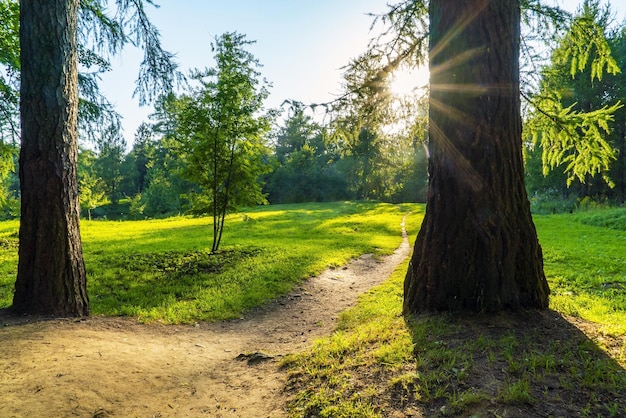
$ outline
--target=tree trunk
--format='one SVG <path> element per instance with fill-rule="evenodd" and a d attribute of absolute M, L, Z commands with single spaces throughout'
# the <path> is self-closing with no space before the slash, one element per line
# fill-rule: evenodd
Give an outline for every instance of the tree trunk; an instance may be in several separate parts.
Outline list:
<path fill-rule="evenodd" d="M 626 192 L 626 128 L 626 122 L 623 117 L 618 118 L 619 129 L 618 136 L 620 143 L 618 158 L 617 162 L 618 168 L 617 172 L 618 190 L 618 202 L 620 205 L 624 205 Z M 621 116 L 621 112 L 618 114 Z"/>
<path fill-rule="evenodd" d="M 525 308 L 547 308 L 549 289 L 544 275 L 541 249 L 538 242 L 525 189 L 522 156 L 519 73 L 520 0 L 430 0 L 430 71 L 431 77 L 429 139 L 429 185 L 426 215 L 416 241 L 414 252 L 405 281 L 404 312 L 468 310 L 478 312 Z"/>
<path fill-rule="evenodd" d="M 21 80 L 21 117 L 22 143 L 19 161 L 22 205 L 19 238 L 19 260 L 13 307 L 15 312 L 61 316 L 80 316 L 89 314 L 89 304 L 86 289 L 86 276 L 79 227 L 79 211 L 77 169 L 77 63 L 76 32 L 78 0 L 22 0 L 20 4 Z"/>

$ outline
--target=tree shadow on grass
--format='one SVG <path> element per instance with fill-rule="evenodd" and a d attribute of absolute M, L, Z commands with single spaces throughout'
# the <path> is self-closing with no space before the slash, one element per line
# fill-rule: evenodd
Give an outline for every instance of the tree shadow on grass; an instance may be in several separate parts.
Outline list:
<path fill-rule="evenodd" d="M 415 379 L 406 379 L 392 387 L 393 396 L 406 414 L 416 407 L 425 416 L 472 416 L 531 417 L 626 416 L 626 377 L 624 352 L 626 339 L 599 335 L 596 325 L 574 318 L 567 318 L 554 311 L 531 311 L 522 313 L 504 313 L 493 316 L 462 317 L 446 315 L 422 315 L 408 321 L 414 345 Z"/>

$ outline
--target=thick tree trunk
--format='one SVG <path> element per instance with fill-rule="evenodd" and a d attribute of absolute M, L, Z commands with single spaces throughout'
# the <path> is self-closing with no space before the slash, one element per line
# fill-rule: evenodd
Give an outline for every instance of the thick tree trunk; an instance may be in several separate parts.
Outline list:
<path fill-rule="evenodd" d="M 79 227 L 79 213 L 77 171 L 77 71 L 76 28 L 78 0 L 22 0 L 20 26 L 21 58 L 21 114 L 22 142 L 19 165 L 22 197 L 18 272 L 12 309 L 17 312 L 61 316 L 80 316 L 90 314 L 86 286 L 86 278 Z"/>
<path fill-rule="evenodd" d="M 525 189 L 521 145 L 521 124 L 519 90 L 519 61 L 520 7 L 519 0 L 430 0 L 430 67 L 431 77 L 429 143 L 429 186 L 426 215 L 416 241 L 414 252 L 406 278 L 404 308 L 406 313 L 425 311 L 493 311 L 534 307 L 547 308 L 549 290 L 543 270 L 542 254 L 537 238 Z"/>

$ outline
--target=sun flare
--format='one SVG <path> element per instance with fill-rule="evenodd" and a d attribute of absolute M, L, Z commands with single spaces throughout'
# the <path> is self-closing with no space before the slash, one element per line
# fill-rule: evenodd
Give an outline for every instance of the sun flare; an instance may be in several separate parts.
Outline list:
<path fill-rule="evenodd" d="M 398 97 L 402 97 L 414 94 L 417 90 L 422 90 L 428 86 L 429 80 L 429 71 L 427 66 L 423 66 L 416 69 L 402 69 L 393 73 L 390 86 L 392 93 Z"/>

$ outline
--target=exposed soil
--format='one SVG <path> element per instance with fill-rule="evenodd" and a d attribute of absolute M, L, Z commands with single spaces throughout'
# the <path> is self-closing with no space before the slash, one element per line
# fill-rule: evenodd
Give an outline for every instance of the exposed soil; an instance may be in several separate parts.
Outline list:
<path fill-rule="evenodd" d="M 126 318 L 92 317 L 82 320 L 41 320 L 0 316 L 0 392 L 0 417 L 198 417 L 286 417 L 284 388 L 286 375 L 278 367 L 281 356 L 304 349 L 312 344 L 315 338 L 332 333 L 338 313 L 353 304 L 359 294 L 388 278 L 397 265 L 409 255 L 410 249 L 405 235 L 402 245 L 392 255 L 381 258 L 365 255 L 341 268 L 328 270 L 310 279 L 290 295 L 260 309 L 248 313 L 239 320 L 211 324 L 203 323 L 187 326 L 145 325 Z"/>

